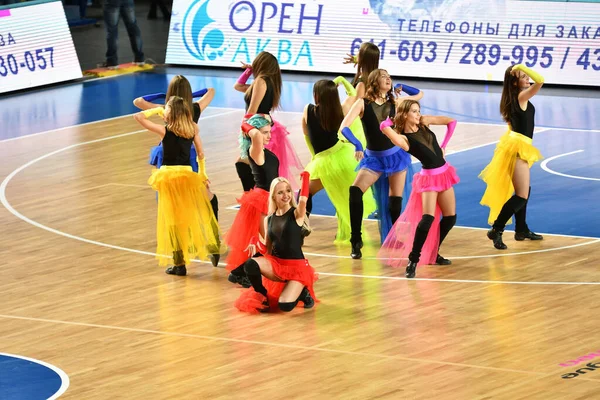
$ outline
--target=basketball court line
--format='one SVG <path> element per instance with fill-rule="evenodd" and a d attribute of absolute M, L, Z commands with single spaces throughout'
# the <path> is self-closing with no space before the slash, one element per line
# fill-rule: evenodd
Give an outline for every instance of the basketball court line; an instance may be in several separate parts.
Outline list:
<path fill-rule="evenodd" d="M 122 247 L 88 239 L 63 232 L 49 227 L 30 219 L 23 215 L 13 208 L 6 198 L 6 189 L 9 182 L 20 172 L 38 162 L 64 151 L 89 144 L 97 143 L 109 140 L 133 135 L 148 131 L 144 129 L 71 145 L 56 150 L 41 156 L 24 164 L 13 171 L 4 179 L 0 185 L 0 201 L 9 212 L 18 218 L 34 226 L 61 236 L 91 244 L 103 247 L 145 255 L 172 258 L 171 256 Z M 497 257 L 528 254 L 553 251 L 583 246 L 600 242 L 600 238 L 588 242 L 551 249 L 537 250 L 529 252 L 515 253 L 507 253 L 495 255 L 452 257 L 455 259 L 464 259 Z M 506 282 L 509 284 L 513 283 L 522 284 L 563 284 L 572 285 L 591 284 L 593 285 L 600 284 L 600 282 L 525 282 Z M 505 281 L 450 280 L 448 279 L 429 279 L 417 278 L 411 280 L 428 280 L 444 282 L 488 283 L 504 283 Z M 347 275 L 323 273 L 323 275 L 356 277 L 378 279 L 407 280 L 407 278 L 379 276 L 375 277 L 347 274 Z M 304 253 L 308 255 L 332 258 L 348 258 L 343 256 L 315 253 Z M 201 119 L 207 119 L 224 115 L 239 111 L 230 109 L 230 111 L 218 114 L 209 115 Z M 192 262 L 204 263 L 209 264 L 209 261 L 192 260 Z M 456 151 L 455 153 L 466 151 L 473 148 L 469 148 Z M 363 259 L 371 259 L 368 256 Z"/>
<path fill-rule="evenodd" d="M 460 367 L 503 372 L 507 372 L 540 376 L 548 375 L 546 373 L 523 370 L 482 366 L 470 364 L 458 363 L 399 356 L 353 351 L 339 350 L 322 347 L 323 343 L 312 346 L 305 346 L 271 342 L 230 338 L 215 336 L 193 334 L 135 328 L 130 328 L 110 325 L 96 324 L 78 322 L 18 316 L 6 315 L 0 314 L 0 318 L 16 320 L 20 320 L 68 325 L 89 328 L 96 328 L 139 333 L 188 338 L 201 339 L 215 342 L 236 343 L 240 343 L 294 350 L 309 351 L 367 357 L 431 364 Z"/>
<path fill-rule="evenodd" d="M 546 159 L 541 162 L 540 167 L 545 171 L 551 174 L 559 176 L 573 179 L 593 181 L 600 181 L 600 178 L 595 178 L 578 176 L 561 173 L 551 169 L 546 165 L 551 161 L 563 157 L 584 152 L 584 150 L 580 149 L 582 150 L 578 150 L 553 156 Z"/>

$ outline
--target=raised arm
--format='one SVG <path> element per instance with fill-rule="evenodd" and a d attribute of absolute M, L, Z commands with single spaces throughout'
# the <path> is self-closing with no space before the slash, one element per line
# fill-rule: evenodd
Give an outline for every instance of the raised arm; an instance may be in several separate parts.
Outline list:
<path fill-rule="evenodd" d="M 535 83 L 528 88 L 520 92 L 518 96 L 518 100 L 520 104 L 522 109 L 526 106 L 527 102 L 535 95 L 537 94 L 543 85 L 544 79 L 540 74 L 534 71 L 523 64 L 518 64 L 512 67 L 511 73 L 518 74 L 518 71 L 522 71 L 532 79 Z"/>
<path fill-rule="evenodd" d="M 134 114 L 133 118 L 146 129 L 159 135 L 163 139 L 166 133 L 166 129 L 164 125 L 155 123 L 147 119 L 149 117 L 156 114 L 163 116 L 164 114 L 164 109 L 162 107 L 158 107 L 150 109 Z"/>
<path fill-rule="evenodd" d="M 306 206 L 309 194 L 309 188 L 310 176 L 309 172 L 303 171 L 301 174 L 301 188 L 299 196 L 298 206 L 294 212 L 296 221 L 300 227 L 304 222 L 306 214 Z"/>
<path fill-rule="evenodd" d="M 395 85 L 395 89 L 405 92 L 409 96 L 396 97 L 396 103 L 397 105 L 401 104 L 403 101 L 408 100 L 420 101 L 425 94 L 420 90 L 411 86 L 404 84 L 399 83 Z"/>
<path fill-rule="evenodd" d="M 208 106 L 212 101 L 215 95 L 215 89 L 213 88 L 205 88 L 207 89 L 202 89 L 196 92 L 192 93 L 193 98 L 197 98 L 200 97 L 200 99 L 196 102 L 199 106 L 200 107 L 200 111 L 203 112 Z"/>
<path fill-rule="evenodd" d="M 355 97 L 356 95 L 356 90 L 343 76 L 339 76 L 332 80 L 337 85 L 342 84 L 344 87 L 347 95 L 351 97 Z"/>
<path fill-rule="evenodd" d="M 241 127 L 243 133 L 247 135 L 251 139 L 251 143 L 249 151 L 249 154 L 253 161 L 258 165 L 263 165 L 265 161 L 264 154 L 262 133 L 256 128 L 249 124 L 244 122 Z"/>
<path fill-rule="evenodd" d="M 442 142 L 439 148 L 445 149 L 451 138 L 454 132 L 457 122 L 457 121 L 449 117 L 445 116 L 434 116 L 422 115 L 421 118 L 421 124 L 428 126 L 431 125 L 446 125 L 447 127 L 446 133 Z"/>
<path fill-rule="evenodd" d="M 247 64 L 243 64 L 242 66 L 246 68 L 245 69 L 244 71 L 240 76 L 234 85 L 234 89 L 240 92 L 245 93 L 247 89 L 248 89 L 250 85 L 246 83 L 249 78 L 252 74 L 252 70 L 251 66 Z"/>

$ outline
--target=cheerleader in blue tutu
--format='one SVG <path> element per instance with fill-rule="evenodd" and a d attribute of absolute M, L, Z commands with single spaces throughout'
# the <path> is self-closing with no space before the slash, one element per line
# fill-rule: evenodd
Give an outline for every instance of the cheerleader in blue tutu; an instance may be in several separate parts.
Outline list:
<path fill-rule="evenodd" d="M 380 123 L 389 118 L 394 119 L 396 106 L 406 100 L 420 100 L 423 96 L 422 91 L 404 84 L 397 86 L 410 96 L 396 97 L 391 78 L 385 69 L 376 69 L 370 73 L 367 82 L 367 88 L 364 99 L 358 99 L 345 117 L 340 128 L 345 138 L 355 146 L 355 156 L 360 162 L 357 168 L 358 174 L 349 190 L 349 199 L 351 234 L 350 241 L 352 246 L 351 257 L 359 260 L 362 256 L 361 250 L 363 246 L 361 229 L 363 214 L 363 193 L 373 185 L 377 204 L 381 242 L 386 238 L 393 224 L 401 214 L 403 193 L 410 185 L 405 185 L 408 173 L 409 180 L 412 175 L 411 159 L 409 154 L 395 145 L 380 129 Z M 353 133 L 350 127 L 355 118 L 361 116 L 366 140 L 366 151 Z M 403 195 L 408 198 L 408 191 Z"/>

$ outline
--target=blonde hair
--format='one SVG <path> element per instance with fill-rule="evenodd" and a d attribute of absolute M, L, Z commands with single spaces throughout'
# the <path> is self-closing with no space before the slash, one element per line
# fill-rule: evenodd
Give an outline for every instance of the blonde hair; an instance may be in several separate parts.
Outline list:
<path fill-rule="evenodd" d="M 176 135 L 188 139 L 194 138 L 196 134 L 197 125 L 194 123 L 189 105 L 182 97 L 176 96 L 171 96 L 167 103 L 170 108 L 167 124 L 167 128 Z"/>
<path fill-rule="evenodd" d="M 285 183 L 291 190 L 291 184 L 286 178 L 282 177 L 277 177 L 271 182 L 269 194 L 269 204 L 268 215 L 274 215 L 278 208 L 275 199 L 275 192 L 276 188 L 279 183 Z M 312 230 L 309 225 L 308 218 L 305 217 L 302 225 L 309 233 Z M 297 208 L 297 204 L 296 199 L 294 195 L 291 196 L 290 205 L 292 207 Z"/>

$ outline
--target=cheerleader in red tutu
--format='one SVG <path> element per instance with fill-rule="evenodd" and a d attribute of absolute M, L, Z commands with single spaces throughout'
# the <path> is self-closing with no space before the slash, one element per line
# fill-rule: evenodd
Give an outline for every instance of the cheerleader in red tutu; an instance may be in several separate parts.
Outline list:
<path fill-rule="evenodd" d="M 409 261 L 406 270 L 406 278 L 415 278 L 417 262 L 422 261 L 426 264 L 448 265 L 452 263 L 438 254 L 439 247 L 456 221 L 456 207 L 453 186 L 460 181 L 455 170 L 444 158 L 444 150 L 455 128 L 456 121 L 444 116 L 421 116 L 419 102 L 412 100 L 407 100 L 399 105 L 393 122 L 389 119 L 382 122 L 381 129 L 397 145 L 418 159 L 422 164 L 422 170 L 414 175 L 411 193 L 405 210 L 392 227 L 379 252 L 379 256 L 387 259 L 389 265 L 397 267 L 408 256 Z M 435 134 L 429 129 L 429 125 L 447 125 L 446 135 L 441 146 L 438 143 Z"/>
<path fill-rule="evenodd" d="M 302 252 L 303 238 L 303 224 L 305 226 L 306 206 L 309 190 L 309 172 L 302 172 L 302 185 L 298 205 L 296 205 L 293 191 L 289 182 L 284 178 L 277 178 L 271 183 L 270 192 L 269 217 L 266 222 L 266 244 L 254 237 L 248 248 L 248 255 L 254 254 L 258 249 L 265 257 L 250 258 L 238 269 L 243 269 L 251 283 L 252 288 L 245 290 L 234 304 L 239 310 L 253 313 L 279 310 L 287 312 L 292 311 L 298 303 L 302 302 L 305 308 L 313 308 L 315 301 L 314 286 L 317 276 Z"/>
<path fill-rule="evenodd" d="M 268 213 L 270 183 L 278 176 L 279 161 L 273 153 L 265 148 L 271 138 L 271 120 L 268 114 L 256 114 L 242 124 L 242 131 L 248 136 L 251 143 L 246 155 L 251 167 L 255 186 L 244 194 L 239 200 L 240 208 L 230 229 L 226 235 L 225 240 L 229 248 L 229 253 L 227 259 L 227 269 L 232 271 L 245 262 L 247 258 L 246 250 L 251 238 L 260 234 L 264 237 L 264 220 Z M 237 270 L 228 277 L 232 283 L 239 283 L 246 286 L 249 284 L 244 280 L 243 271 Z"/>
<path fill-rule="evenodd" d="M 234 86 L 235 90 L 245 93 L 246 113 L 244 120 L 257 113 L 262 114 L 268 114 L 274 109 L 279 108 L 282 85 L 282 80 L 280 68 L 277 59 L 270 53 L 263 51 L 256 56 L 251 65 L 243 64 L 245 70 Z M 297 188 L 294 178 L 304 168 L 295 150 L 288 137 L 289 133 L 285 127 L 277 121 L 273 120 L 271 132 L 271 141 L 264 146 L 275 154 L 279 161 L 279 176 L 285 177 Z M 246 135 L 241 132 L 239 137 L 240 147 L 240 157 L 236 163 L 236 169 L 245 191 L 250 190 L 254 184 L 247 157 L 247 150 L 249 143 Z M 251 84 L 245 84 L 251 75 L 255 78 Z"/>

